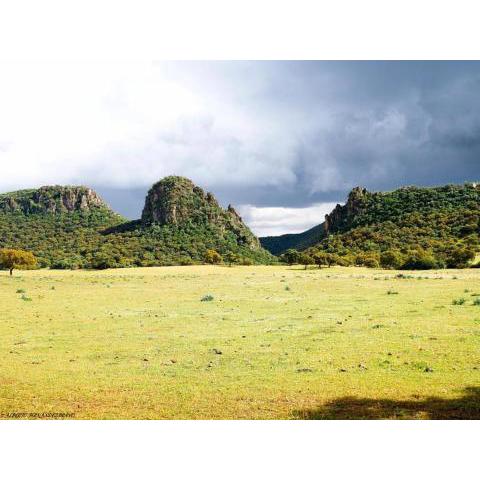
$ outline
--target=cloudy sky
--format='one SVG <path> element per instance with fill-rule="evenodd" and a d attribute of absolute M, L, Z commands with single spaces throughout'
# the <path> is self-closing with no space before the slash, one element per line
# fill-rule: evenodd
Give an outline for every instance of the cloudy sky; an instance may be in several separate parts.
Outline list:
<path fill-rule="evenodd" d="M 257 235 L 299 232 L 319 223 L 336 202 L 342 203 L 351 187 L 361 185 L 373 190 L 385 190 L 408 184 L 427 185 L 480 180 L 480 62 L 171 62 L 162 63 L 46 63 L 0 64 L 0 192 L 51 184 L 84 184 L 92 186 L 118 211 L 133 219 L 139 217 L 148 186 L 168 174 L 184 175 L 216 195 L 223 205 L 233 203 Z"/>

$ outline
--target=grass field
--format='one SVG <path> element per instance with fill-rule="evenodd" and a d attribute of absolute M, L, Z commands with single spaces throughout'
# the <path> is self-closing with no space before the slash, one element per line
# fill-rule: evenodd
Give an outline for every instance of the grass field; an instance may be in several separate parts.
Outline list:
<path fill-rule="evenodd" d="M 473 304 L 480 298 L 480 269 L 401 273 L 357 268 L 309 269 L 298 267 L 256 267 L 190 266 L 99 271 L 17 271 L 11 279 L 6 272 L 0 272 L 0 414 L 3 418 L 66 414 L 78 419 L 238 419 L 365 418 L 480 418 L 480 305 Z M 214 300 L 200 301 L 209 294 Z"/>

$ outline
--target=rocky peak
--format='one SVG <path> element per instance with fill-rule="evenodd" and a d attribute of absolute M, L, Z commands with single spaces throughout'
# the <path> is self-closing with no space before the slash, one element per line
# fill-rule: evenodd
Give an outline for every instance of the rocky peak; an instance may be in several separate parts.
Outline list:
<path fill-rule="evenodd" d="M 370 194 L 366 188 L 357 186 L 352 189 L 349 194 L 345 205 L 337 204 L 335 208 L 331 213 L 326 215 L 325 218 L 324 229 L 327 234 L 340 230 L 348 226 L 354 217 L 359 214 L 364 210 L 366 200 Z"/>
<path fill-rule="evenodd" d="M 206 216 L 212 216 L 216 210 L 220 208 L 212 194 L 206 193 L 187 178 L 176 176 L 169 176 L 154 184 L 150 189 L 147 195 L 144 208 L 142 214 L 142 221 L 147 224 L 155 223 L 161 225 L 169 224 L 172 225 L 180 225 L 188 221 L 194 220 Z"/>
<path fill-rule="evenodd" d="M 239 242 L 248 245 L 253 248 L 260 248 L 259 241 L 243 222 L 241 218 L 230 204 L 225 211 L 219 204 L 212 193 L 206 192 L 185 177 L 169 176 L 154 184 L 150 189 L 147 195 L 141 219 L 146 226 L 151 224 L 180 226 L 188 224 L 193 224 L 214 226 L 224 233 L 229 231 L 235 234 Z"/>
<path fill-rule="evenodd" d="M 68 213 L 76 211 L 89 211 L 98 207 L 109 208 L 94 190 L 83 186 L 44 186 L 34 190 L 23 190 L 0 195 L 0 212 L 9 213 L 15 213 L 17 212 L 26 214 L 43 213 L 53 214 L 60 213 Z"/>

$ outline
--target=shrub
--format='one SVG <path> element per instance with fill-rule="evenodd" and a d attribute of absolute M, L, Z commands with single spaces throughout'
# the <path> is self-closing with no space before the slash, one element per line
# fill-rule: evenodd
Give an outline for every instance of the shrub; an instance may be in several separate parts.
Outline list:
<path fill-rule="evenodd" d="M 214 297 L 212 295 L 208 294 L 201 298 L 202 303 L 203 302 L 207 302 L 215 300 L 214 299 Z"/>
<path fill-rule="evenodd" d="M 404 262 L 404 258 L 400 251 L 396 250 L 388 250 L 380 253 L 380 264 L 383 268 L 390 269 L 399 269 Z"/>
<path fill-rule="evenodd" d="M 461 305 L 465 304 L 466 301 L 465 298 L 461 298 L 457 299 L 454 299 L 452 303 L 454 305 Z"/>
<path fill-rule="evenodd" d="M 377 268 L 380 266 L 379 257 L 378 253 L 374 252 L 369 252 L 367 253 L 360 253 L 356 255 L 355 260 L 355 264 L 359 266 L 364 266 L 370 268 Z"/>
<path fill-rule="evenodd" d="M 408 270 L 427 270 L 432 269 L 441 268 L 441 264 L 436 260 L 430 252 L 420 251 L 422 250 L 418 250 L 409 253 L 405 262 L 401 267 L 401 269 Z"/>
<path fill-rule="evenodd" d="M 241 262 L 241 258 L 240 255 L 230 251 L 225 256 L 225 262 L 230 266 L 233 264 L 237 264 Z"/>
<path fill-rule="evenodd" d="M 246 266 L 250 266 L 254 264 L 253 260 L 247 257 L 243 257 L 241 261 L 241 265 Z"/>
<path fill-rule="evenodd" d="M 462 247 L 460 248 L 456 248 L 449 253 L 446 260 L 446 266 L 449 268 L 466 268 L 469 266 L 470 262 L 474 260 L 475 256 L 475 251 L 470 248 Z"/>
<path fill-rule="evenodd" d="M 220 254 L 216 251 L 212 249 L 208 249 L 205 254 L 204 258 L 206 263 L 213 264 L 218 264 L 222 262 L 222 258 Z"/>
<path fill-rule="evenodd" d="M 179 265 L 183 266 L 194 265 L 195 263 L 192 258 L 188 257 L 180 257 L 179 260 Z"/>
<path fill-rule="evenodd" d="M 480 298 L 475 298 L 473 302 L 473 305 L 476 306 L 480 306 Z"/>

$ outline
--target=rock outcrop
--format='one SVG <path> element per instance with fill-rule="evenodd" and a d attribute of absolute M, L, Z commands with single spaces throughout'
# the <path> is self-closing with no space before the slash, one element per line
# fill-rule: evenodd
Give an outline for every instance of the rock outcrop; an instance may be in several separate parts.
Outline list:
<path fill-rule="evenodd" d="M 7 213 L 40 214 L 49 214 L 68 213 L 76 211 L 89 211 L 96 208 L 104 208 L 109 209 L 108 205 L 103 201 L 95 191 L 87 187 L 79 186 L 45 186 L 35 190 L 24 190 L 0 195 L 0 212 Z"/>
<path fill-rule="evenodd" d="M 258 240 L 243 222 L 241 218 L 230 204 L 226 210 L 221 207 L 213 195 L 197 186 L 189 179 L 177 176 L 170 176 L 163 179 L 152 186 L 147 195 L 141 219 L 143 225 L 171 225 L 179 227 L 187 225 L 203 225 L 215 227 L 223 233 L 230 232 L 236 236 L 239 244 L 246 245 L 253 249 L 260 249 L 260 244 Z"/>
<path fill-rule="evenodd" d="M 351 222 L 355 217 L 363 212 L 365 207 L 365 201 L 371 193 L 364 188 L 360 187 L 356 187 L 351 190 L 348 196 L 347 202 L 343 205 L 337 204 L 333 211 L 329 214 L 325 215 L 324 230 L 326 234 L 328 234 L 346 229 L 350 226 Z"/>

